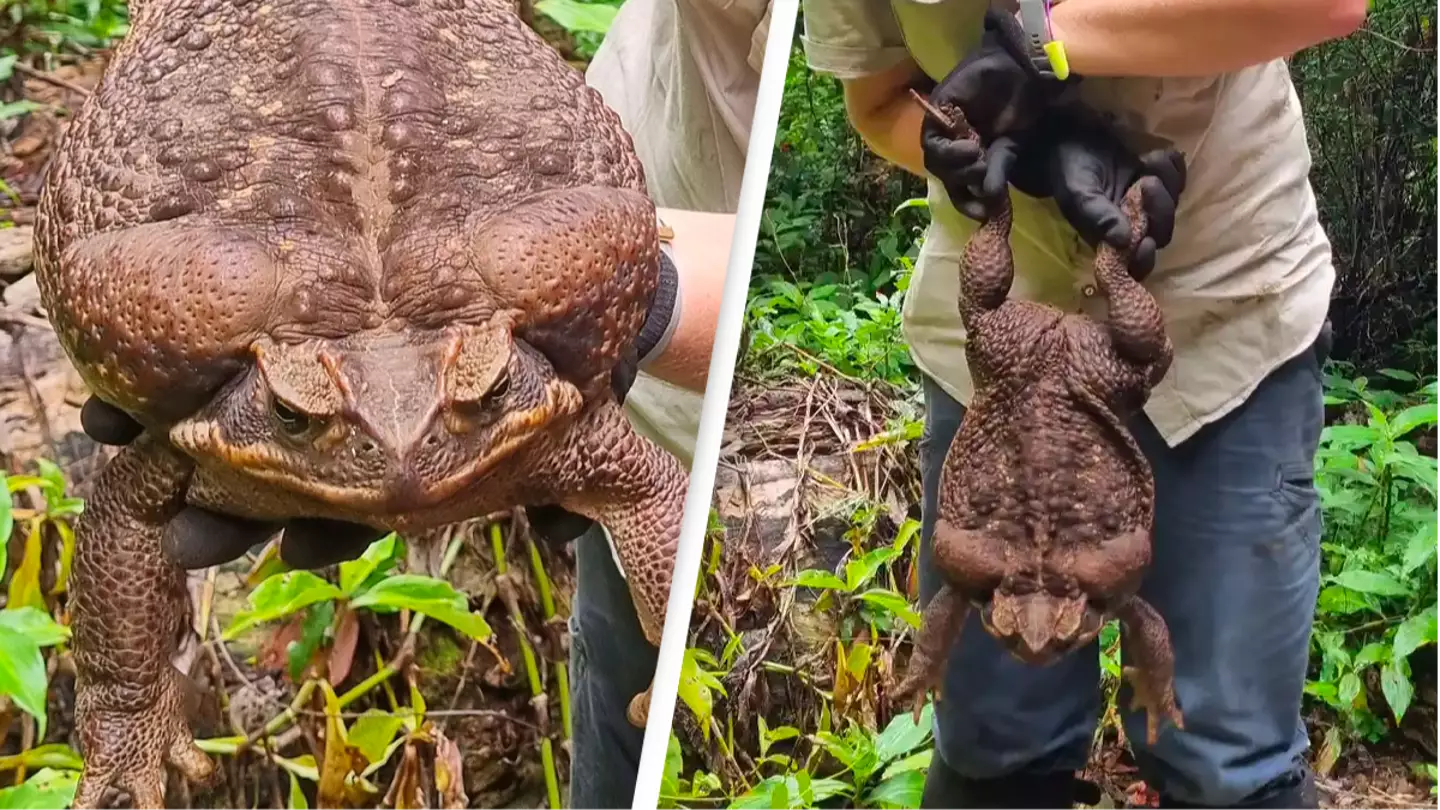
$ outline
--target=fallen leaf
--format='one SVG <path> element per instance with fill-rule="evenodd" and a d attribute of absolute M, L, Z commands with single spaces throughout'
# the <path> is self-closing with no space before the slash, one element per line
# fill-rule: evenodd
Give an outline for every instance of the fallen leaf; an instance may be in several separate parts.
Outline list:
<path fill-rule="evenodd" d="M 319 808 L 339 808 L 345 806 L 347 777 L 351 774 L 353 761 L 347 744 L 345 728 L 340 715 L 339 701 L 329 683 L 321 680 L 320 684 L 324 693 L 326 718 L 323 760 L 321 764 L 316 803 Z"/>
<path fill-rule="evenodd" d="M 424 795 L 420 785 L 420 761 L 418 751 L 413 741 L 406 741 L 401 764 L 397 770 L 384 800 L 385 804 L 398 810 L 417 810 L 425 807 Z"/>
<path fill-rule="evenodd" d="M 468 798 L 464 789 L 462 758 L 458 746 L 437 727 L 434 731 L 436 749 L 435 760 L 435 777 L 436 789 L 440 799 L 440 806 L 446 810 L 462 810 L 468 806 Z"/>
<path fill-rule="evenodd" d="M 357 614 L 348 608 L 343 608 L 343 613 L 338 625 L 329 657 L 327 670 L 329 682 L 339 685 L 344 682 L 350 671 L 358 639 L 359 624 Z"/>

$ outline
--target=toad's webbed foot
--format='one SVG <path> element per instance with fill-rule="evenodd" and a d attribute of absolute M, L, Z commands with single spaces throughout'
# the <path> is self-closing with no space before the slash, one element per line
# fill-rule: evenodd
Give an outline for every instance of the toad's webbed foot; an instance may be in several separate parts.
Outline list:
<path fill-rule="evenodd" d="M 932 599 L 923 614 L 921 629 L 916 637 L 905 675 L 893 690 L 896 697 L 914 696 L 912 709 L 914 720 L 918 723 L 928 693 L 934 692 L 937 700 L 941 698 L 940 687 L 948 652 L 960 633 L 970 608 L 969 600 L 949 585 L 945 585 Z"/>
<path fill-rule="evenodd" d="M 77 526 L 71 602 L 76 671 L 76 724 L 85 761 L 73 808 L 97 808 L 109 786 L 128 791 L 136 807 L 157 808 L 163 806 L 167 761 L 195 782 L 208 782 L 214 765 L 194 744 L 185 719 L 183 676 L 171 663 L 187 624 L 188 606 L 184 572 L 161 553 L 161 534 L 182 510 L 191 464 L 174 450 L 146 435 L 122 451 L 101 471 Z"/>
<path fill-rule="evenodd" d="M 634 431 L 618 405 L 609 403 L 580 419 L 569 434 L 573 438 L 560 470 L 578 478 L 562 489 L 574 488 L 561 499 L 561 507 L 599 522 L 610 534 L 642 629 L 648 642 L 658 648 L 662 638 L 689 475 L 677 459 Z M 627 715 L 633 724 L 643 727 L 648 716 L 650 689 L 632 699 Z"/>
<path fill-rule="evenodd" d="M 213 762 L 194 744 L 185 716 L 180 672 L 169 666 L 159 685 L 159 693 L 154 703 L 144 707 L 115 709 L 128 701 L 110 684 L 93 685 L 79 693 L 76 706 L 77 728 L 85 755 L 85 767 L 73 804 L 74 808 L 98 808 L 106 790 L 111 786 L 130 793 L 133 806 L 140 808 L 160 808 L 164 806 L 166 763 L 173 766 L 192 782 L 202 784 L 209 782 L 214 774 Z"/>
<path fill-rule="evenodd" d="M 1146 714 L 1147 744 L 1154 745 L 1157 741 L 1162 720 L 1167 719 L 1178 729 L 1184 730 L 1183 718 L 1175 700 L 1173 680 L 1174 663 L 1172 649 L 1167 628 L 1161 616 L 1149 605 L 1138 597 L 1132 597 L 1117 613 L 1125 631 L 1123 654 L 1134 659 L 1135 665 L 1123 667 L 1124 678 L 1130 683 L 1133 695 L 1131 709 L 1144 709 Z"/>

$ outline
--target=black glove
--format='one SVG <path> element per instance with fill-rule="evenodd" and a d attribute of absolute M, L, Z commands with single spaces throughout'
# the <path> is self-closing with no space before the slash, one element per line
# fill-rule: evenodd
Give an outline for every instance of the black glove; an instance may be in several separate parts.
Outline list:
<path fill-rule="evenodd" d="M 1036 124 L 1070 93 L 1078 78 L 1060 82 L 1043 76 L 1029 55 L 1023 30 L 1012 15 L 992 10 L 985 14 L 985 29 L 979 46 L 953 69 L 930 93 L 929 102 L 942 112 L 957 108 L 984 145 L 984 149 L 952 131 L 928 114 L 921 128 L 925 170 L 940 180 L 955 208 L 977 221 L 985 219 L 988 206 L 1005 192 L 1007 183 L 1035 196 L 1044 182 L 1042 171 L 1032 170 L 1030 162 L 1018 158 L 1032 149 Z"/>
<path fill-rule="evenodd" d="M 1136 157 L 1111 129 L 1088 113 L 1058 112 L 1056 121 L 1041 125 L 1054 134 L 1054 140 L 1045 147 L 1048 152 L 1048 184 L 1058 206 L 1073 228 L 1093 249 L 1103 241 L 1122 251 L 1130 246 L 1130 223 L 1119 207 L 1127 191 L 1136 181 L 1141 184 L 1147 227 L 1143 238 L 1131 257 L 1130 272 L 1139 281 L 1153 271 L 1157 250 L 1167 246 L 1172 238 L 1177 205 L 1186 183 L 1186 163 L 1181 153 L 1172 149 L 1157 149 Z"/>
<path fill-rule="evenodd" d="M 678 270 L 665 252 L 661 250 L 659 284 L 632 353 L 612 372 L 611 383 L 617 400 L 622 406 L 638 374 L 640 362 L 651 354 L 670 331 L 678 297 Z M 525 507 L 526 518 L 536 536 L 548 544 L 562 546 L 580 537 L 592 528 L 594 521 L 553 504 Z"/>

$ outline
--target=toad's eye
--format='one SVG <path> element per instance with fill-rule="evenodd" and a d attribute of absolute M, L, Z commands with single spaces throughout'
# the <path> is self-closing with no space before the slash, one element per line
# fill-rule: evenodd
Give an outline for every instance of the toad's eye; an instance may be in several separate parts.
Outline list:
<path fill-rule="evenodd" d="M 498 378 L 482 398 L 481 403 L 483 407 L 491 407 L 495 405 L 508 393 L 510 386 L 510 379 L 508 371 L 502 371 Z"/>
<path fill-rule="evenodd" d="M 293 409 L 278 399 L 272 399 L 272 412 L 281 429 L 290 436 L 295 437 L 303 435 L 311 427 L 311 421 L 309 417 Z"/>

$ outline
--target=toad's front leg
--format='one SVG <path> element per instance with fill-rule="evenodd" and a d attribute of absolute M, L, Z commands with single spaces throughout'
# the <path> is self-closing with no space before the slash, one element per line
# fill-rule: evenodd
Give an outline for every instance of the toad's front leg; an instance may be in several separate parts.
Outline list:
<path fill-rule="evenodd" d="M 77 670 L 76 724 L 85 761 L 73 808 L 96 808 L 110 785 L 130 792 L 135 807 L 163 807 L 166 761 L 197 782 L 207 782 L 214 765 L 195 745 L 185 719 L 182 701 L 182 674 L 171 665 L 186 625 L 188 606 L 184 572 L 161 555 L 161 535 L 166 524 L 180 512 L 192 466 L 183 456 L 146 435 L 117 455 L 102 471 L 76 528 L 76 553 L 71 590 L 75 662 Z"/>
<path fill-rule="evenodd" d="M 633 430 L 619 406 L 610 401 L 587 412 L 567 434 L 571 442 L 561 467 L 572 480 L 557 488 L 563 508 L 601 523 L 611 535 L 639 620 L 648 641 L 658 647 L 662 639 L 689 473 L 675 457 Z M 650 688 L 631 701 L 628 714 L 632 724 L 643 727 L 647 723 Z"/>
<path fill-rule="evenodd" d="M 1143 708 L 1146 714 L 1147 742 L 1151 746 L 1157 742 L 1160 724 L 1164 718 L 1170 720 L 1177 729 L 1183 729 L 1183 717 L 1176 704 L 1173 681 L 1174 665 L 1172 648 L 1167 627 L 1162 617 L 1147 603 L 1137 596 L 1129 599 L 1116 613 L 1126 633 L 1122 643 L 1125 658 L 1133 658 L 1135 663 L 1124 667 L 1124 675 L 1130 682 L 1133 693 L 1132 708 Z"/>

